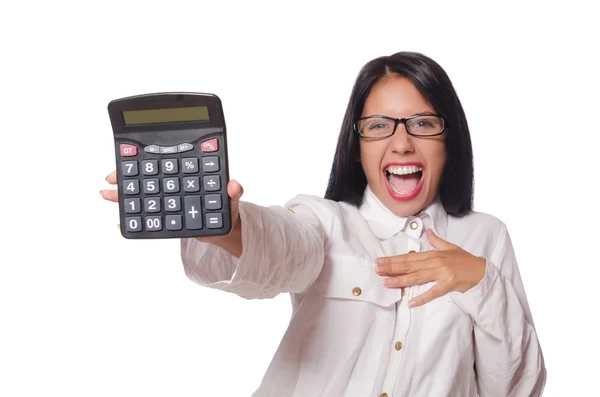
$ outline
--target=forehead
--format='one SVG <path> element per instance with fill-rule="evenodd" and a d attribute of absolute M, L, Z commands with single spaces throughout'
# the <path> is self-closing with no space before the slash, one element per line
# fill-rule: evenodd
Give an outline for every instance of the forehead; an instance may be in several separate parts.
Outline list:
<path fill-rule="evenodd" d="M 410 80 L 404 77 L 398 76 L 394 76 L 385 78 L 376 84 L 372 89 L 365 103 L 361 117 L 372 115 L 383 115 L 400 118 L 423 112 L 433 112 L 434 110 L 425 99 Z"/>

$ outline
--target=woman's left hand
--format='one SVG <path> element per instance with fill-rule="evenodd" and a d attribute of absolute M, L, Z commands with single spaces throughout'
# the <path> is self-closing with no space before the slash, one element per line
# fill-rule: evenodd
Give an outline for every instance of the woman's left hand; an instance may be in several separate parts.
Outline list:
<path fill-rule="evenodd" d="M 387 277 L 384 282 L 384 286 L 396 288 L 407 287 L 435 281 L 437 284 L 424 293 L 412 299 L 408 304 L 412 307 L 420 306 L 451 291 L 458 291 L 465 292 L 478 284 L 483 278 L 485 274 L 486 259 L 472 255 L 461 248 L 440 238 L 430 228 L 427 232 L 428 241 L 436 250 L 421 252 L 412 252 L 402 255 L 378 258 L 376 270 L 379 275 Z"/>

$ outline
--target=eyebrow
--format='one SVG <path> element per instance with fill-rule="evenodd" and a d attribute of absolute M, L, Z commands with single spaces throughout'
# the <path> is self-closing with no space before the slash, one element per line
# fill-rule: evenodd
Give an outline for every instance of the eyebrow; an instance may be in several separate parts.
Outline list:
<path fill-rule="evenodd" d="M 436 113 L 434 112 L 428 111 L 424 111 L 426 112 L 421 112 L 413 114 L 412 116 L 419 116 L 432 115 L 436 115 Z"/>

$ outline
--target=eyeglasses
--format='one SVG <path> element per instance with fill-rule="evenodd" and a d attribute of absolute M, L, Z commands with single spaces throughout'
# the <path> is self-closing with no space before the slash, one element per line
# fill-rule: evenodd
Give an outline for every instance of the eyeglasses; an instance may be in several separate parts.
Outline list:
<path fill-rule="evenodd" d="M 354 129 L 361 137 L 368 138 L 386 138 L 393 135 L 396 131 L 397 127 L 400 123 L 404 124 L 406 130 L 409 135 L 416 136 L 434 136 L 441 135 L 444 131 L 446 127 L 446 123 L 443 117 L 435 115 L 416 115 L 401 119 L 384 116 L 370 116 L 359 119 L 354 125 Z"/>

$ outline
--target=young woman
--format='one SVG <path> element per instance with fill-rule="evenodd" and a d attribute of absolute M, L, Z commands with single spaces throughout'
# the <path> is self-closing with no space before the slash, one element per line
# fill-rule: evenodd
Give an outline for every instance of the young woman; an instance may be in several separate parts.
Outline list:
<path fill-rule="evenodd" d="M 526 397 L 542 395 L 546 377 L 545 365 L 507 228 L 495 217 L 472 210 L 473 182 L 472 150 L 468 126 L 461 104 L 445 71 L 436 62 L 420 54 L 403 52 L 372 60 L 361 69 L 347 106 L 325 198 L 299 194 L 283 207 L 265 207 L 241 201 L 242 186 L 233 179 L 227 187 L 233 204 L 234 228 L 229 235 L 219 238 L 181 240 L 182 259 L 187 276 L 200 285 L 231 292 L 248 299 L 270 298 L 285 292 L 292 296 L 293 313 L 289 326 L 255 397 L 329 397 L 462 396 Z M 116 191 L 103 192 L 104 198 L 116 201 Z M 108 180 L 116 184 L 114 172 Z"/>

